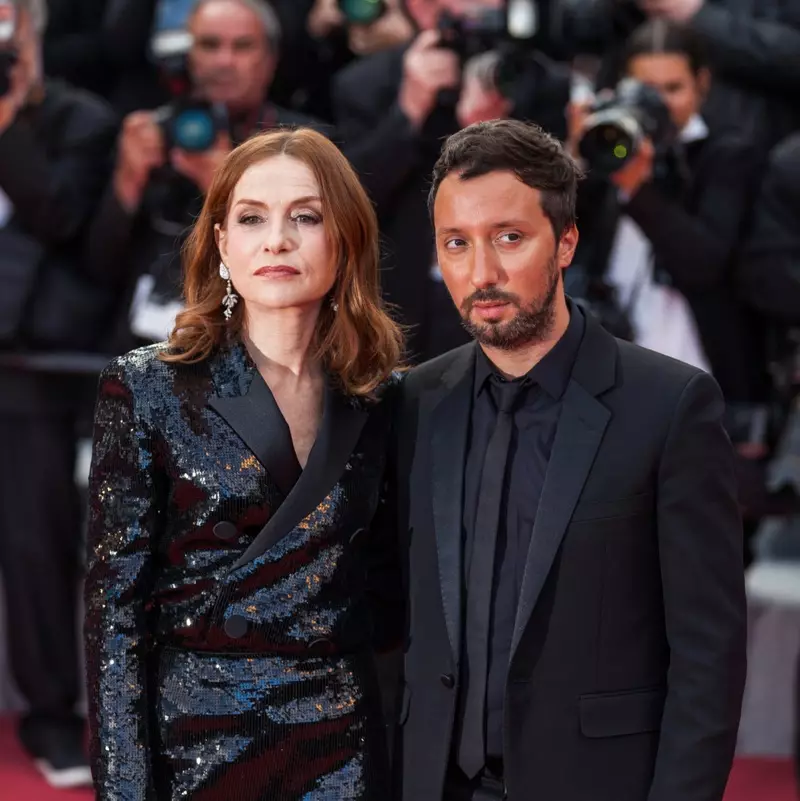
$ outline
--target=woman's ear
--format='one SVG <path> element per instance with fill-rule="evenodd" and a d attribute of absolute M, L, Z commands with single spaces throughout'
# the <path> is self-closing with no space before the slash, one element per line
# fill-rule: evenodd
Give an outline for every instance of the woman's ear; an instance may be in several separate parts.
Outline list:
<path fill-rule="evenodd" d="M 227 263 L 226 231 L 219 224 L 215 224 L 214 228 L 215 240 L 223 263 Z"/>

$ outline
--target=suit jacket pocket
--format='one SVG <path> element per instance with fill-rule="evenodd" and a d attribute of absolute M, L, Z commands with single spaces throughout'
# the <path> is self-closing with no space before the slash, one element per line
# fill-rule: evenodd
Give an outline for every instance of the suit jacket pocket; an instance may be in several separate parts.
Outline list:
<path fill-rule="evenodd" d="M 597 520 L 629 516 L 646 513 L 654 510 L 655 502 L 655 495 L 651 492 L 646 492 L 617 499 L 579 502 L 575 509 L 571 518 L 571 523 L 593 520 Z"/>
<path fill-rule="evenodd" d="M 666 693 L 662 687 L 610 693 L 584 695 L 579 698 L 581 732 L 585 737 L 598 738 L 624 736 L 659 731 L 661 724 Z"/>

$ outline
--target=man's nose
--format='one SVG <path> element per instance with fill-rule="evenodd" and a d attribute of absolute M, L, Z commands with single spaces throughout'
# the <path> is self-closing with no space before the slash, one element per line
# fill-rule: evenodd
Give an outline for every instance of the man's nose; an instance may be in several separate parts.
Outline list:
<path fill-rule="evenodd" d="M 471 283 L 477 288 L 482 288 L 495 285 L 499 283 L 502 271 L 500 265 L 499 260 L 493 248 L 485 245 L 479 245 L 474 248 L 471 275 Z"/>

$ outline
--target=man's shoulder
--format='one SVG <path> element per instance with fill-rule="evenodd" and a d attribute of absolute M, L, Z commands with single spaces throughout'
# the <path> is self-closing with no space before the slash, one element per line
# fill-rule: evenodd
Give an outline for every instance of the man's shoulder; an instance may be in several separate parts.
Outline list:
<path fill-rule="evenodd" d="M 469 343 L 449 351 L 411 369 L 406 375 L 403 388 L 404 394 L 411 398 L 416 397 L 421 393 L 438 386 L 443 378 L 453 367 L 466 362 L 473 357 L 475 348 L 474 343 Z"/>
<path fill-rule="evenodd" d="M 403 58 L 407 49 L 407 44 L 399 47 L 392 48 L 355 60 L 340 70 L 334 77 L 334 84 L 337 97 L 343 95 L 349 98 L 353 95 L 363 97 L 365 92 L 370 96 L 388 86 L 397 87 L 402 73 Z"/>
<path fill-rule="evenodd" d="M 46 91 L 43 103 L 43 111 L 48 118 L 58 118 L 63 129 L 64 120 L 80 120 L 82 125 L 96 129 L 114 129 L 118 127 L 119 121 L 111 106 L 103 99 L 89 92 L 58 80 L 54 80 L 46 82 Z"/>

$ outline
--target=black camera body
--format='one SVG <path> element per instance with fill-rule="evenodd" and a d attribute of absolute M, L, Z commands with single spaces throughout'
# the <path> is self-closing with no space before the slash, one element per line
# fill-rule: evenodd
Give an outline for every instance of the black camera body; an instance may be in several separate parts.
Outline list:
<path fill-rule="evenodd" d="M 206 152 L 213 147 L 220 133 L 229 132 L 229 121 L 227 111 L 224 106 L 212 103 L 198 96 L 193 88 L 189 74 L 186 53 L 177 53 L 160 61 L 161 72 L 168 92 L 173 97 L 172 101 L 158 110 L 155 115 L 164 135 L 167 150 L 175 148 L 192 153 Z"/>
<path fill-rule="evenodd" d="M 579 145 L 579 151 L 592 173 L 608 177 L 623 167 L 638 151 L 645 138 L 650 138 L 658 154 L 664 152 L 675 142 L 678 132 L 671 118 L 668 108 L 657 90 L 631 78 L 626 78 L 619 83 L 614 93 L 595 104 L 587 121 Z"/>
<path fill-rule="evenodd" d="M 0 0 L 0 97 L 7 95 L 11 88 L 11 72 L 18 59 L 18 54 L 14 45 L 14 39 L 16 32 L 16 8 L 10 0 Z"/>

